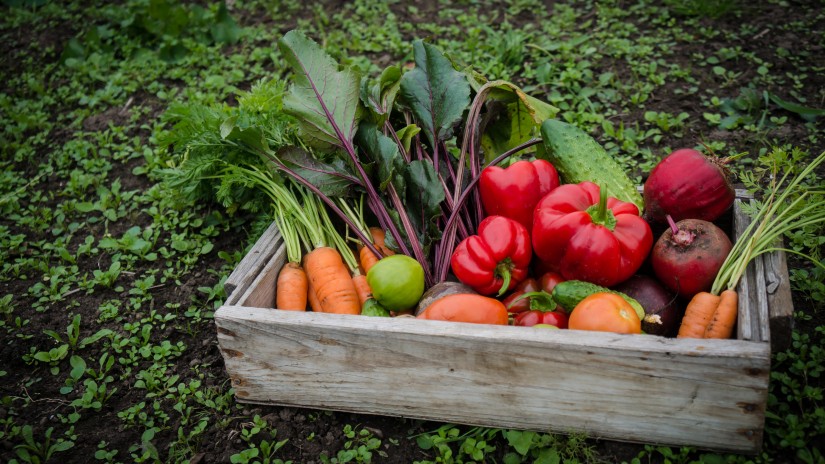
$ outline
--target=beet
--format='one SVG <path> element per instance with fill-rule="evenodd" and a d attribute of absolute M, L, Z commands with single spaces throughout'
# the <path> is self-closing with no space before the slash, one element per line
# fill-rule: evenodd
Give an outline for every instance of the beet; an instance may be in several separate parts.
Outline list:
<path fill-rule="evenodd" d="M 667 288 L 688 299 L 697 293 L 710 290 L 713 282 L 726 257 L 732 248 L 732 244 L 725 232 L 711 222 L 695 219 L 687 219 L 676 223 L 668 216 L 671 227 L 662 234 L 654 246 L 650 257 L 653 270 L 659 281 Z"/>
<path fill-rule="evenodd" d="M 645 216 L 650 222 L 663 223 L 669 214 L 676 222 L 685 219 L 699 219 L 707 221 L 714 221 L 733 205 L 735 192 L 730 181 L 730 172 L 725 166 L 726 160 L 706 156 L 696 150 L 684 148 L 674 151 L 662 160 L 654 167 L 644 185 Z"/>
<path fill-rule="evenodd" d="M 644 309 L 646 315 L 642 322 L 642 330 L 648 334 L 664 336 L 674 336 L 681 320 L 683 310 L 676 295 L 668 290 L 654 278 L 646 275 L 635 275 L 626 281 L 618 285 L 614 289 L 627 295 L 638 301 Z"/>

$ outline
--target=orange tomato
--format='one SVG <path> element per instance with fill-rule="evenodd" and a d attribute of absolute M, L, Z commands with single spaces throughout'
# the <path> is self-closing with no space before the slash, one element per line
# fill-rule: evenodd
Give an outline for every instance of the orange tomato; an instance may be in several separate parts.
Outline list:
<path fill-rule="evenodd" d="M 487 324 L 508 325 L 508 311 L 504 304 L 496 299 L 474 294 L 454 294 L 440 298 L 434 302 L 423 312 L 417 318 L 422 319 Z"/>
<path fill-rule="evenodd" d="M 568 325 L 569 329 L 611 332 L 625 334 L 641 334 L 641 321 L 632 306 L 621 297 L 615 294 L 603 292 L 598 292 L 587 297 L 574 308 L 570 316 Z"/>

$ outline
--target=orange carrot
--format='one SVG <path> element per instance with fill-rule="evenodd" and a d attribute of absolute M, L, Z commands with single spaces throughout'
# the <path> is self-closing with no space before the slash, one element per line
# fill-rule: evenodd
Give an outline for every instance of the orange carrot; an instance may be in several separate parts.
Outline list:
<path fill-rule="evenodd" d="M 360 264 L 364 274 L 366 274 L 369 270 L 373 266 L 380 260 L 367 246 L 362 246 L 359 252 L 359 258 Z"/>
<path fill-rule="evenodd" d="M 720 297 L 708 292 L 698 292 L 691 300 L 688 304 L 680 326 L 677 338 L 704 338 L 706 328 L 713 318 L 714 313 L 720 302 Z"/>
<path fill-rule="evenodd" d="M 277 279 L 276 308 L 286 310 L 305 311 L 307 304 L 307 290 L 308 282 L 306 274 L 303 268 L 296 262 L 289 262 L 282 267 Z"/>
<path fill-rule="evenodd" d="M 395 252 L 388 248 L 385 243 L 385 233 L 383 229 L 376 227 L 370 227 L 369 231 L 375 246 L 383 255 L 385 257 L 395 254 Z M 369 270 L 379 259 L 369 248 L 364 246 L 359 251 L 359 260 L 364 273 L 367 273 Z"/>
<path fill-rule="evenodd" d="M 733 330 L 737 317 L 738 295 L 734 290 L 725 290 L 720 295 L 720 300 L 713 317 L 704 332 L 704 338 L 712 338 L 727 339 L 732 336 Z"/>
<path fill-rule="evenodd" d="M 323 312 L 341 314 L 360 314 L 361 308 L 356 290 L 350 273 L 343 261 L 339 252 L 331 247 L 322 246 L 315 249 L 305 256 L 304 267 L 311 285 L 314 289 Z"/>
<path fill-rule="evenodd" d="M 316 293 L 310 281 L 308 281 L 308 286 L 307 297 L 310 307 L 313 312 L 323 312 L 323 308 L 321 306 Z"/>
<path fill-rule="evenodd" d="M 356 290 L 358 294 L 359 301 L 362 306 L 368 299 L 372 298 L 372 291 L 367 280 L 365 275 L 360 273 L 356 273 L 352 278 L 355 285 Z"/>

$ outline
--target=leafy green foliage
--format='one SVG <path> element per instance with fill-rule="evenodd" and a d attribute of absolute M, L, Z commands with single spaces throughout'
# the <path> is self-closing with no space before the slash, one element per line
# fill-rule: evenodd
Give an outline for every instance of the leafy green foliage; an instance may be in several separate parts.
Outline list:
<path fill-rule="evenodd" d="M 298 119 L 305 141 L 318 148 L 338 147 L 343 150 L 347 142 L 351 143 L 357 129 L 362 107 L 359 103 L 360 93 L 360 77 L 350 69 L 338 70 L 338 65 L 315 42 L 308 38 L 301 32 L 294 30 L 286 34 L 279 42 L 279 47 L 292 69 L 294 78 L 290 91 L 284 102 L 284 110 Z"/>
<path fill-rule="evenodd" d="M 400 84 L 400 96 L 416 117 L 432 147 L 436 147 L 437 143 L 444 140 L 450 136 L 452 127 L 460 121 L 462 114 L 470 101 L 470 89 L 469 84 L 463 74 L 455 70 L 452 63 L 434 46 L 419 40 L 413 43 L 416 67 L 403 75 Z"/>
<path fill-rule="evenodd" d="M 271 150 L 295 144 L 295 119 L 282 111 L 288 67 L 276 43 L 284 27 L 298 23 L 339 65 L 359 70 L 358 97 L 375 124 L 400 121 L 400 112 L 382 113 L 399 99 L 400 74 L 413 59 L 411 38 L 425 38 L 462 71 L 469 66 L 493 80 L 503 79 L 559 109 L 555 116 L 591 132 L 638 180 L 670 147 L 707 145 L 720 155 L 752 151 L 732 165 L 758 198 L 765 182 L 759 170 L 777 161 L 783 171 L 798 170 L 823 147 L 822 89 L 813 85 L 822 71 L 813 47 L 825 45 L 813 34 L 824 15 L 815 9 L 793 21 L 775 22 L 765 34 L 751 14 L 763 7 L 788 8 L 779 0 L 745 6 L 739 2 L 615 3 L 509 1 L 478 9 L 467 2 L 440 2 L 437 9 L 424 4 L 354 0 L 333 12 L 315 4 L 250 1 L 181 3 L 168 0 L 131 0 L 117 3 L 45 2 L 41 0 L 4 0 L 4 85 L 0 95 L 0 283 L 8 288 L 0 294 L 0 350 L 10 364 L 0 366 L 0 461 L 53 462 L 61 459 L 109 462 L 187 462 L 206 452 L 204 461 L 221 459 L 208 451 L 211 438 L 237 437 L 241 442 L 229 456 L 254 462 L 296 456 L 310 438 L 294 436 L 282 446 L 273 426 L 259 424 L 258 434 L 242 436 L 259 413 L 237 403 L 227 377 L 215 369 L 214 344 L 190 343 L 191 338 L 214 333 L 212 314 L 226 296 L 221 283 L 269 222 L 267 199 L 238 183 L 230 188 L 215 178 L 227 164 L 265 164 L 238 147 L 239 134 L 255 125 Z M 821 462 L 821 451 L 812 446 L 822 440 L 821 310 L 825 297 L 825 276 L 819 268 L 791 259 L 794 299 L 809 312 L 797 311 L 798 328 L 791 351 L 774 354 L 764 448 L 757 456 L 722 455 L 651 445 L 630 449 L 631 462 Z M 340 424 L 328 460 L 397 460 L 397 443 L 424 462 L 593 462 L 602 443 L 580 437 L 446 425 L 426 439 L 374 434 L 364 427 Z M 515 92 L 505 92 L 497 128 L 493 151 L 498 151 L 529 125 L 527 118 L 512 119 Z M 821 257 L 823 230 L 812 227 L 784 239 L 787 247 Z M 423 126 L 403 122 L 396 133 L 409 154 Z M 90 429 L 118 430 L 118 439 L 88 440 Z M 332 412 L 308 412 L 309 422 L 331 420 Z M 103 329 L 113 332 L 84 345 L 82 341 Z M 822 191 L 821 174 L 807 186 Z M 213 205 L 220 189 L 226 209 Z M 321 459 L 304 455 L 295 462 Z M 714 9 L 729 17 L 720 22 Z M 117 400 L 128 393 L 130 405 Z"/>

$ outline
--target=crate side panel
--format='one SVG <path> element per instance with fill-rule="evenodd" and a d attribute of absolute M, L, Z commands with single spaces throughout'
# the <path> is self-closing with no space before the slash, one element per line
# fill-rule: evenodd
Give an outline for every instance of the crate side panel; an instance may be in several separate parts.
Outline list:
<path fill-rule="evenodd" d="M 791 343 L 791 335 L 794 325 L 793 310 L 794 310 L 785 252 L 779 251 L 765 255 L 765 275 L 768 304 L 770 315 L 770 339 L 773 352 L 780 352 L 789 348 Z"/>
<path fill-rule="evenodd" d="M 582 431 L 596 437 L 648 443 L 660 443 L 754 452 L 761 446 L 769 366 L 768 344 L 715 340 L 683 340 L 572 331 L 546 331 L 513 327 L 488 327 L 465 324 L 294 313 L 225 306 L 215 316 L 219 331 L 219 342 L 239 400 L 429 419 L 469 424 L 560 432 Z"/>
<path fill-rule="evenodd" d="M 228 296 L 226 304 L 235 304 L 255 279 L 282 243 L 282 237 L 274 221 L 264 232 L 235 268 L 225 282 L 224 285 L 225 292 Z"/>
<path fill-rule="evenodd" d="M 262 308 L 275 308 L 276 283 L 278 274 L 280 270 L 286 262 L 286 251 L 285 246 L 282 241 L 277 247 L 276 251 L 269 259 L 256 277 L 250 284 L 246 290 L 237 300 L 235 304 L 242 306 L 246 306 Z"/>

